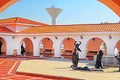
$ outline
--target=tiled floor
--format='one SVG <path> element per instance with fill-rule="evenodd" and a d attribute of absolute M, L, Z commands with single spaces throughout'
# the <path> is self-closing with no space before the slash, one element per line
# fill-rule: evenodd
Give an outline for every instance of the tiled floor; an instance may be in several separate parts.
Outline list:
<path fill-rule="evenodd" d="M 19 75 L 15 74 L 16 72 L 16 70 L 18 66 L 21 61 L 22 60 L 17 60 L 13 58 L 14 59 L 6 59 L 0 58 L 0 80 L 52 80 L 52 79 L 40 77 L 29 76 L 23 75 Z"/>
<path fill-rule="evenodd" d="M 78 71 L 72 70 L 71 71 L 70 65 L 72 64 L 71 61 L 72 60 L 64 59 L 60 59 L 52 58 L 42 59 L 35 57 L 25 57 L 21 56 L 23 57 L 8 57 L 0 58 L 0 80 L 74 80 L 76 79 L 75 78 L 81 80 L 79 79 L 88 80 L 120 80 L 120 75 L 119 77 L 120 72 L 116 72 L 118 71 L 118 66 L 117 68 L 113 67 L 109 67 L 102 72 L 93 71 L 87 72 L 89 71 L 82 71 L 76 70 Z M 78 66 L 84 66 L 93 67 L 95 66 L 92 66 L 88 65 L 88 60 L 87 62 L 84 60 L 80 60 L 80 62 Z M 21 73 L 17 74 L 19 73 L 17 72 L 22 72 L 22 75 Z M 74 78 L 74 79 L 70 79 L 73 78 Z M 33 74 L 30 74 L 31 73 Z"/>
<path fill-rule="evenodd" d="M 63 77 L 67 77 L 76 79 L 91 80 L 120 80 L 120 72 L 118 72 L 118 67 L 114 67 L 104 66 L 107 68 L 102 70 L 104 71 L 90 71 L 76 70 L 72 70 L 70 67 L 71 63 L 72 64 L 71 60 L 66 59 L 62 59 L 50 58 L 51 59 L 35 60 L 23 60 L 19 66 L 17 70 L 17 72 L 32 73 L 30 72 L 34 73 L 47 75 L 54 76 Z M 78 66 L 83 67 L 87 66 L 91 69 L 95 68 L 94 67 L 93 65 L 89 65 L 89 61 L 84 60 L 80 60 Z M 32 65 L 33 66 L 28 66 L 28 65 Z"/>

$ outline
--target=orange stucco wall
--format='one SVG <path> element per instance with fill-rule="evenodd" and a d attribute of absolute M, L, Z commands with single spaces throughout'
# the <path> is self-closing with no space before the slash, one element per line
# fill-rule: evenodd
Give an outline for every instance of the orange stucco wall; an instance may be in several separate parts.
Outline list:
<path fill-rule="evenodd" d="M 25 44 L 25 48 L 26 52 L 31 53 L 33 52 L 33 46 L 32 42 L 28 39 L 24 39 Z"/>
<path fill-rule="evenodd" d="M 64 47 L 65 48 L 61 50 L 64 52 L 64 50 L 72 50 L 73 51 L 74 50 L 74 46 L 75 40 L 70 38 L 66 38 L 68 39 L 65 39 L 63 43 Z"/>
<path fill-rule="evenodd" d="M 6 44 L 4 40 L 2 38 L 1 42 L 2 40 L 2 52 L 6 53 Z"/>
<path fill-rule="evenodd" d="M 47 49 L 49 49 L 53 51 L 50 53 L 54 54 L 53 43 L 49 38 L 46 38 L 42 40 L 43 48 L 40 48 L 40 53 L 45 53 L 43 52 Z"/>
<path fill-rule="evenodd" d="M 53 42 L 48 38 L 46 38 L 42 40 L 43 46 L 45 49 L 52 49 L 53 47 Z"/>
<path fill-rule="evenodd" d="M 103 41 L 97 38 L 93 38 L 95 39 L 91 39 L 88 43 L 87 47 L 87 51 L 98 51 L 100 48 L 100 46 L 102 42 Z"/>
<path fill-rule="evenodd" d="M 102 40 L 98 38 L 96 38 L 89 40 L 89 41 L 87 45 L 87 54 L 88 52 L 89 51 L 99 51 L 100 47 L 100 45 L 101 45 L 103 41 Z M 107 55 L 107 47 L 104 51 L 104 55 Z"/>

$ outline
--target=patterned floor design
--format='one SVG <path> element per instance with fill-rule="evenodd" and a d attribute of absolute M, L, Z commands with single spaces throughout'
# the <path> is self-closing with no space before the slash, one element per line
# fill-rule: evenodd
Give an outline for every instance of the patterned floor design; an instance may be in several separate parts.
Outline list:
<path fill-rule="evenodd" d="M 12 59 L 5 59 L 7 58 L 3 59 L 5 58 L 0 58 L 0 80 L 54 80 L 52 79 L 40 77 L 36 77 L 32 76 L 21 75 L 15 74 L 16 72 L 17 67 L 18 67 L 21 61 L 22 60 Z"/>

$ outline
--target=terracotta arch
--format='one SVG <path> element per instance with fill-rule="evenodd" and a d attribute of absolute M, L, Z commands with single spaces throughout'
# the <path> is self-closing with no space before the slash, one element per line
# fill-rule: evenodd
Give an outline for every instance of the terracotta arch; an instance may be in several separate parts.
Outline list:
<path fill-rule="evenodd" d="M 20 0 L 0 0 L 0 13 L 7 9 L 9 7 L 14 4 L 18 1 Z"/>
<path fill-rule="evenodd" d="M 102 39 L 95 37 L 94 37 L 90 39 L 87 44 L 86 56 L 88 59 L 89 60 L 93 60 L 94 55 L 97 55 L 99 50 L 100 50 L 101 45 L 104 45 L 104 55 L 108 54 L 107 53 L 107 48 L 105 43 Z"/>
<path fill-rule="evenodd" d="M 66 58 L 71 58 L 73 50 L 74 50 L 74 46 L 75 40 L 73 38 L 67 37 L 69 38 L 65 38 L 62 42 L 61 47 L 61 56 L 65 57 Z"/>
<path fill-rule="evenodd" d="M 22 43 L 23 43 L 25 50 L 25 55 L 28 56 L 33 56 L 33 45 L 32 41 L 28 38 L 25 38 L 21 41 L 20 45 L 20 47 Z"/>
<path fill-rule="evenodd" d="M 97 0 L 99 1 L 107 6 L 112 10 L 120 17 L 120 0 Z"/>
<path fill-rule="evenodd" d="M 43 38 L 40 43 L 40 54 L 44 56 L 45 57 L 53 57 L 54 55 L 54 46 L 53 41 L 49 38 Z"/>
<path fill-rule="evenodd" d="M 118 52 L 119 55 L 120 53 L 120 39 L 116 44 L 115 48 L 117 48 Z M 116 56 L 116 53 L 115 54 Z"/>

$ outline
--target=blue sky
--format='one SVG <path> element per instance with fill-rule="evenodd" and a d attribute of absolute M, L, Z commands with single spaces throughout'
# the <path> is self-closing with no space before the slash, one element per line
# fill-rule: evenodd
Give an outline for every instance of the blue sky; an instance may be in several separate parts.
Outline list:
<path fill-rule="evenodd" d="M 53 5 L 58 8 L 64 9 L 62 11 L 56 19 L 56 23 L 59 25 L 60 24 L 96 24 L 106 22 L 115 23 L 120 21 L 120 19 L 118 15 L 114 13 L 111 9 L 106 6 L 98 1 L 99 0 L 18 0 L 20 1 L 16 3 L 8 8 L 3 12 L 0 15 L 0 19 L 8 18 L 13 17 L 19 17 L 26 18 L 32 20 L 49 24 L 51 24 L 51 18 L 45 9 L 51 7 Z"/>

